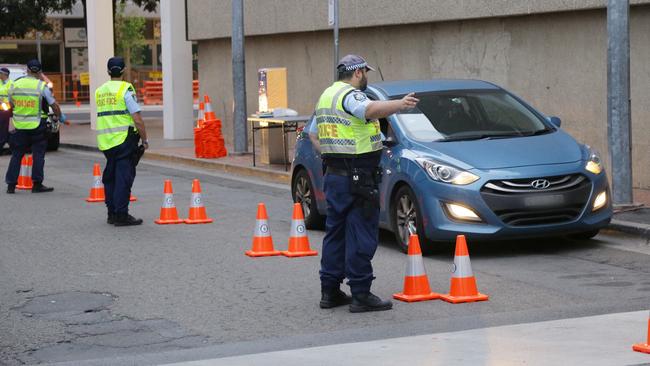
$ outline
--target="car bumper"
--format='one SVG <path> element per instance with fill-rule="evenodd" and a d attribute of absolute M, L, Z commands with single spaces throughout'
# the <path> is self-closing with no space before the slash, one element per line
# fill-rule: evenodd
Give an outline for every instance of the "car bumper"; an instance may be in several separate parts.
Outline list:
<path fill-rule="evenodd" d="M 515 174 L 511 173 L 504 175 L 494 174 L 465 187 L 452 186 L 435 182 L 426 177 L 430 182 L 417 182 L 415 186 L 423 216 L 423 226 L 426 236 L 432 241 L 452 241 L 459 234 L 463 234 L 473 239 L 486 240 L 495 240 L 557 236 L 590 231 L 600 229 L 608 225 L 612 216 L 611 196 L 609 190 L 607 178 L 605 173 L 596 176 L 581 169 L 582 163 L 577 164 L 563 164 L 546 167 L 542 174 L 539 167 L 519 168 Z M 588 192 L 585 192 L 586 201 L 572 218 L 560 222 L 547 224 L 515 225 L 506 224 L 500 215 L 496 214 L 481 193 L 481 189 L 488 181 L 496 179 L 509 179 L 526 177 L 533 178 L 543 176 L 556 176 L 565 174 L 582 174 L 588 179 Z M 484 221 L 480 223 L 464 222 L 451 218 L 442 205 L 447 202 L 461 204 L 470 208 Z M 597 195 L 603 191 L 607 192 L 608 200 L 605 206 L 596 211 L 592 210 L 594 201 Z"/>

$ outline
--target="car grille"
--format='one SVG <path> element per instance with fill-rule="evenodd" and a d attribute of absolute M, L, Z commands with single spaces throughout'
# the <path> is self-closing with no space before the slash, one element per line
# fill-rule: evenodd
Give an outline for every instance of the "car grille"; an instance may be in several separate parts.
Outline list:
<path fill-rule="evenodd" d="M 481 189 L 481 195 L 488 206 L 507 226 L 528 226 L 554 224 L 570 222 L 578 218 L 588 201 L 591 190 L 591 183 L 586 177 L 580 174 L 558 176 L 508 180 L 496 180 L 487 182 Z M 536 185 L 541 188 L 532 188 Z"/>

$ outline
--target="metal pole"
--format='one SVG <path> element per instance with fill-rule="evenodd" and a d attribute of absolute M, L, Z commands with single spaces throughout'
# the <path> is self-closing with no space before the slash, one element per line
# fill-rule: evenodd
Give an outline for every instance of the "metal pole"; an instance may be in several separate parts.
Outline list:
<path fill-rule="evenodd" d="M 36 32 L 37 48 L 37 60 L 38 58 L 39 62 L 42 62 L 41 53 L 41 41 L 42 33 L 40 32 Z"/>
<path fill-rule="evenodd" d="M 629 11 L 629 0 L 608 0 L 607 17 L 608 47 L 608 71 L 607 75 L 608 93 L 607 105 L 608 109 L 608 132 L 610 163 L 612 167 L 612 181 L 613 203 L 619 205 L 632 204 L 633 199 L 632 190 L 631 139 L 630 77 Z"/>
<path fill-rule="evenodd" d="M 333 0 L 334 18 L 334 24 L 333 29 L 334 27 L 334 81 L 338 80 L 338 73 L 336 69 L 339 59 L 339 0 Z"/>
<path fill-rule="evenodd" d="M 248 152 L 247 126 L 246 97 L 244 35 L 244 21 L 243 0 L 232 0 L 232 56 L 234 108 L 233 118 L 234 138 L 234 153 L 240 154 Z"/>

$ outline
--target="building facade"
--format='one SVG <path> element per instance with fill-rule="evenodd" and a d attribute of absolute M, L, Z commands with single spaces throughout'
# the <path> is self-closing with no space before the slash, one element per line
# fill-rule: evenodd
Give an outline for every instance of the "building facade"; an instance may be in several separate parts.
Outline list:
<path fill-rule="evenodd" d="M 401 0 L 353 0 L 340 2 L 340 55 L 356 52 L 381 69 L 381 73 L 371 73 L 370 81 L 384 79 L 477 78 L 497 83 L 528 101 L 543 113 L 561 117 L 564 128 L 577 139 L 596 148 L 609 166 L 607 142 L 607 51 L 606 0 L 523 0 L 519 1 L 487 0 Z M 323 0 L 247 0 L 245 4 L 247 107 L 250 114 L 257 110 L 257 70 L 266 67 L 286 67 L 288 71 L 288 105 L 302 114 L 311 113 L 319 95 L 333 80 L 333 36 L 328 24 L 328 2 Z M 218 114 L 224 121 L 224 133 L 228 142 L 232 143 L 232 121 L 231 0 L 187 0 L 188 40 L 198 41 L 200 92 L 210 94 Z M 650 152 L 650 104 L 647 100 L 650 93 L 650 0 L 631 0 L 630 14 L 632 127 L 633 133 L 633 178 L 635 188 L 650 189 L 650 170 L 644 168 Z"/>

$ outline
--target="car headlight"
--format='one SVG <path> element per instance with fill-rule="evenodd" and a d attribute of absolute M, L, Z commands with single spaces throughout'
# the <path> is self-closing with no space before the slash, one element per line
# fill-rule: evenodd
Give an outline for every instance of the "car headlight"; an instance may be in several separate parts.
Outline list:
<path fill-rule="evenodd" d="M 606 205 L 607 203 L 607 193 L 608 192 L 604 191 L 597 195 L 597 196 L 594 202 L 592 211 L 596 211 L 600 209 Z"/>
<path fill-rule="evenodd" d="M 454 219 L 464 221 L 479 222 L 483 221 L 474 210 L 466 206 L 460 204 L 454 203 L 443 203 L 447 215 Z"/>
<path fill-rule="evenodd" d="M 587 147 L 590 152 L 589 158 L 587 160 L 585 167 L 586 170 L 596 175 L 600 174 L 603 170 L 602 163 L 599 154 L 591 149 L 588 145 Z"/>
<path fill-rule="evenodd" d="M 469 172 L 444 164 L 435 161 L 427 158 L 416 158 L 415 160 L 427 173 L 432 179 L 441 182 L 457 185 L 467 185 L 472 183 L 479 179 L 479 177 Z"/>

